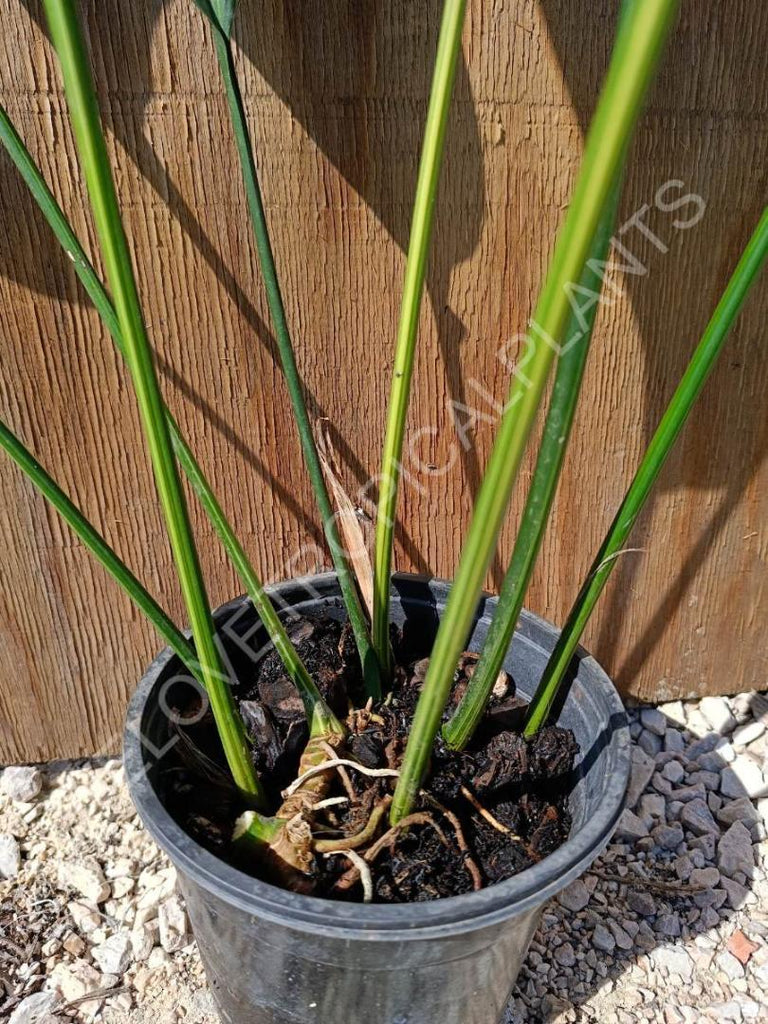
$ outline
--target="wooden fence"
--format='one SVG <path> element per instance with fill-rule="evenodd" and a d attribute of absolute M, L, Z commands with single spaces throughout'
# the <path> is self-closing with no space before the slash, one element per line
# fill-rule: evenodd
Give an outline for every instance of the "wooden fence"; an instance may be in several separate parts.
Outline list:
<path fill-rule="evenodd" d="M 269 579 L 310 569 L 326 557 L 275 353 L 221 89 L 206 28 L 190 0 L 134 4 L 90 0 L 83 4 L 118 185 L 167 398 L 263 575 Z M 265 0 L 239 5 L 238 58 L 290 320 L 313 416 L 328 417 L 349 491 L 355 494 L 377 470 L 417 161 L 441 6 L 439 0 Z M 419 339 L 396 567 L 449 576 L 453 571 L 517 349 L 578 165 L 583 136 L 607 62 L 617 3 L 613 0 L 471 0 Z M 570 454 L 528 604 L 561 622 L 692 348 L 765 202 L 768 141 L 768 5 L 748 0 L 695 0 L 684 10 L 633 149 L 620 220 L 626 270 L 614 279 L 621 292 L 601 311 Z M 768 676 L 766 615 L 768 284 L 760 283 L 631 540 L 593 621 L 586 641 L 628 694 L 654 699 L 764 687 Z M 126 376 L 100 323 L 5 154 L 0 157 L 0 411 L 173 613 L 183 617 Z M 153 633 L 9 462 L 0 460 L 0 762 L 116 750 L 124 704 L 157 643 Z M 56 69 L 37 0 L 1 0 L 0 97 L 92 252 L 93 237 Z M 239 591 L 208 524 L 195 509 L 194 521 L 213 600 L 218 603 Z M 519 488 L 488 585 L 497 588 L 511 546 L 524 492 Z"/>

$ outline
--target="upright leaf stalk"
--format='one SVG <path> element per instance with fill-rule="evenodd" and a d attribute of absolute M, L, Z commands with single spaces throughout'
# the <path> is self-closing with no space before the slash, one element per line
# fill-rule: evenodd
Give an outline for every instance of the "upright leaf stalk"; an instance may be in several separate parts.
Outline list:
<path fill-rule="evenodd" d="M 380 697 L 379 665 L 372 645 L 366 617 L 340 536 L 311 426 L 291 340 L 276 268 L 241 92 L 237 78 L 228 30 L 231 23 L 231 14 L 225 24 L 212 17 L 211 22 L 217 58 L 224 83 L 246 194 L 247 201 L 279 354 L 299 434 L 307 470 L 319 509 L 344 602 L 360 656 L 366 690 L 370 696 Z M 235 4 L 221 5 L 233 9 Z"/>
<path fill-rule="evenodd" d="M 587 622 L 674 443 L 720 354 L 726 339 L 768 254 L 768 206 L 764 212 L 740 260 L 648 447 L 627 493 L 603 542 L 557 642 L 529 708 L 524 731 L 527 737 L 533 736 L 546 720 Z"/>
<path fill-rule="evenodd" d="M 287 633 L 261 581 L 169 409 L 163 406 L 172 446 L 178 461 L 209 518 L 285 667 L 303 700 L 311 728 L 321 734 L 342 729 L 322 698 Z M 55 236 L 70 259 L 79 278 L 121 355 L 127 357 L 115 309 L 74 230 L 61 209 L 4 108 L 0 104 L 0 140 L 28 187 Z"/>
<path fill-rule="evenodd" d="M 163 406 L 140 305 L 103 136 L 91 73 L 74 0 L 43 0 L 52 36 L 59 57 L 71 120 L 86 181 L 127 360 L 133 381 L 154 473 L 204 681 L 224 751 L 236 785 L 245 794 L 260 803 L 265 798 L 250 759 L 244 726 L 235 706 L 214 639 L 213 622 L 171 444 Z"/>
<path fill-rule="evenodd" d="M 649 0 L 635 5 L 627 15 L 627 29 L 619 33 L 601 96 L 587 139 L 582 166 L 571 203 L 531 325 L 535 350 L 524 375 L 516 375 L 488 464 L 430 660 L 430 664 L 414 718 L 391 813 L 394 824 L 410 812 L 422 782 L 453 679 L 456 664 L 468 636 L 476 607 L 554 354 L 570 311 L 570 290 L 580 278 L 609 192 L 616 176 L 678 6 L 677 0 Z"/>
<path fill-rule="evenodd" d="M 565 331 L 563 350 L 560 355 L 535 469 L 510 563 L 500 592 L 496 610 L 478 661 L 466 691 L 451 719 L 443 728 L 443 736 L 447 744 L 456 750 L 464 748 L 480 722 L 513 636 L 544 535 L 557 487 L 577 406 L 603 280 L 598 268 L 605 265 L 621 189 L 619 179 L 611 192 L 600 222 L 591 252 L 580 281 L 579 294 L 591 296 L 586 312 L 572 313 Z"/>
<path fill-rule="evenodd" d="M 24 473 L 43 496 L 61 516 L 88 549 L 154 626 L 164 641 L 172 649 L 194 676 L 202 682 L 200 667 L 192 647 L 183 634 L 101 535 L 20 440 L 4 422 L 0 421 L 0 446 Z"/>
<path fill-rule="evenodd" d="M 393 371 L 389 407 L 380 478 L 375 541 L 373 639 L 379 661 L 389 677 L 391 657 L 389 631 L 390 583 L 394 532 L 403 443 L 414 363 L 419 317 L 435 210 L 437 189 L 443 157 L 448 116 L 464 20 L 466 0 L 445 0 L 415 197 Z"/>

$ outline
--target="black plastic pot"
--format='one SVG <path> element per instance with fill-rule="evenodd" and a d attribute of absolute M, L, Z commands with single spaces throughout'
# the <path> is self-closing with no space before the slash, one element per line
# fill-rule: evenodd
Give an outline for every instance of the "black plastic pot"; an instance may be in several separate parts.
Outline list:
<path fill-rule="evenodd" d="M 622 703 L 609 678 L 586 652 L 579 652 L 575 676 L 558 721 L 573 730 L 583 753 L 570 803 L 574 829 L 568 841 L 552 855 L 513 878 L 479 892 L 419 904 L 378 906 L 340 903 L 289 893 L 237 871 L 201 847 L 178 826 L 162 804 L 162 774 L 156 769 L 169 736 L 165 692 L 181 664 L 168 649 L 153 662 L 130 703 L 125 738 L 125 769 L 132 796 L 143 822 L 176 867 L 211 988 L 224 1024 L 492 1024 L 499 1020 L 546 901 L 584 871 L 609 840 L 621 810 L 629 773 L 629 738 Z M 429 649 L 450 587 L 445 582 L 404 575 L 394 577 L 393 617 L 424 651 Z M 556 638 L 556 629 L 536 616 L 524 611 L 506 665 L 521 694 L 530 697 Z M 344 615 L 334 574 L 325 574 L 279 585 L 272 590 L 282 602 L 302 614 Z M 247 637 L 251 646 L 265 642 L 250 602 L 241 598 L 219 609 L 215 618 L 225 650 L 236 665 Z M 496 601 L 486 597 L 480 605 L 469 649 L 476 649 L 485 636 Z"/>

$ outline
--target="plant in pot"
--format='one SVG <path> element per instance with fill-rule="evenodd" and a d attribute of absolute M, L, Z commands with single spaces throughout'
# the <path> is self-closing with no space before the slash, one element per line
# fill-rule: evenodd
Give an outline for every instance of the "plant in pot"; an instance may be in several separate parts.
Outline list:
<path fill-rule="evenodd" d="M 490 1022 L 499 1018 L 545 901 L 584 870 L 608 840 L 621 808 L 628 772 L 628 739 L 618 695 L 600 668 L 577 643 L 666 458 L 713 366 L 768 251 L 768 210 L 763 214 L 691 358 L 561 631 L 522 609 L 562 467 L 603 284 L 624 166 L 634 128 L 677 9 L 675 0 L 623 3 L 613 53 L 588 137 L 579 174 L 530 326 L 527 357 L 516 370 L 452 584 L 392 574 L 393 531 L 420 306 L 466 0 L 445 0 L 416 192 L 381 471 L 373 566 L 329 455 L 318 446 L 305 402 L 283 302 L 231 45 L 235 0 L 197 0 L 218 56 L 279 354 L 310 479 L 323 521 L 335 572 L 265 588 L 160 393 L 102 133 L 89 65 L 73 0 L 44 0 L 108 279 L 103 284 L 7 115 L 0 108 L 0 139 L 23 176 L 125 360 L 135 391 L 191 628 L 182 632 L 8 426 L 0 422 L 0 443 L 155 626 L 167 647 L 150 666 L 128 710 L 125 765 L 135 803 L 146 825 L 176 865 L 222 1020 L 265 1022 L 345 1020 Z M 516 543 L 498 600 L 481 590 L 531 430 L 554 361 L 557 365 L 538 454 Z M 179 474 L 184 473 L 237 571 L 247 596 L 211 612 Z"/>

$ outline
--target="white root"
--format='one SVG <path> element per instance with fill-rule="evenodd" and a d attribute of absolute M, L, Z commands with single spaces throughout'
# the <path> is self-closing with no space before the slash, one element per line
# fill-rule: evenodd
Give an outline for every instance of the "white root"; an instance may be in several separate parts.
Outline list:
<path fill-rule="evenodd" d="M 361 855 L 360 855 L 352 849 L 327 853 L 324 855 L 328 857 L 341 855 L 347 858 L 359 872 L 363 888 L 363 899 L 365 903 L 370 903 L 373 899 L 373 883 L 371 869 Z"/>
<path fill-rule="evenodd" d="M 349 802 L 349 797 L 343 796 L 338 796 L 336 797 L 331 797 L 321 801 L 314 805 L 314 810 L 319 810 L 330 807 L 341 805 Z"/>
<path fill-rule="evenodd" d="M 307 779 L 334 768 L 343 767 L 351 768 L 369 777 L 399 777 L 399 772 L 393 769 L 384 768 L 380 769 L 372 769 L 352 760 L 340 758 L 334 758 L 312 767 L 292 782 L 289 787 L 282 792 L 283 799 L 287 799 L 300 788 Z"/>

